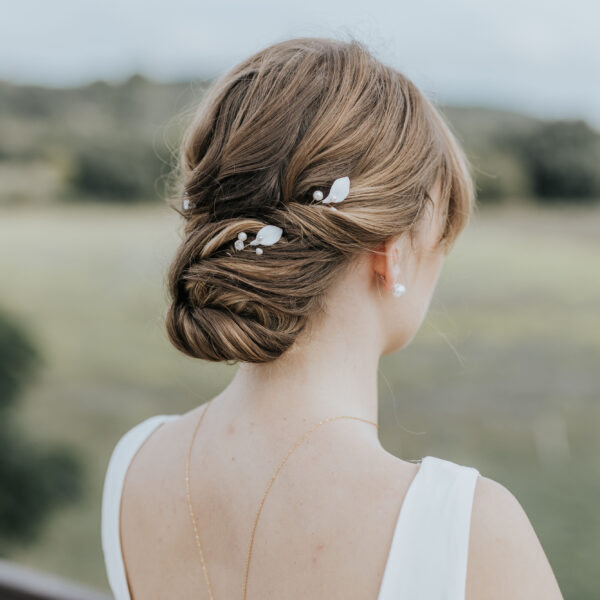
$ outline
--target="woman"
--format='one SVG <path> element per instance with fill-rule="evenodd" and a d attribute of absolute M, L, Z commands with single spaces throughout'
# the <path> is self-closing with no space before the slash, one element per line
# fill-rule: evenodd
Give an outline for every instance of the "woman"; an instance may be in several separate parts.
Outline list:
<path fill-rule="evenodd" d="M 105 481 L 102 520 L 103 547 L 110 584 L 117 600 L 166 598 L 368 600 L 561 598 L 560 590 L 533 528 L 515 497 L 503 485 L 480 475 L 476 469 L 431 456 L 415 464 L 388 454 L 377 438 L 377 373 L 380 356 L 402 349 L 413 339 L 426 314 L 444 258 L 467 223 L 474 202 L 473 185 L 466 158 L 442 116 L 408 78 L 375 59 L 360 42 L 301 37 L 274 44 L 237 65 L 210 88 L 184 138 L 181 155 L 181 191 L 173 206 L 184 218 L 184 235 L 167 277 L 171 301 L 165 324 L 169 339 L 182 353 L 205 360 L 240 364 L 232 383 L 214 398 L 182 415 L 154 415 L 123 435 L 112 454 Z"/>

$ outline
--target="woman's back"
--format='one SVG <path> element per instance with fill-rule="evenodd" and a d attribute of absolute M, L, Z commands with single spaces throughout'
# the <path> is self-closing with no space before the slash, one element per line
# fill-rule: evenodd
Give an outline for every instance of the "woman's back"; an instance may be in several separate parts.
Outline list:
<path fill-rule="evenodd" d="M 248 598 L 285 598 L 391 600 L 399 597 L 464 599 L 472 503 L 478 475 L 477 470 L 433 457 L 425 457 L 420 465 L 404 462 L 368 443 L 358 442 L 364 423 L 341 420 L 316 430 L 290 457 L 267 497 L 256 531 L 248 578 Z M 156 415 L 134 427 L 119 441 L 109 465 L 103 499 L 103 545 L 109 578 L 117 600 L 128 600 L 127 575 L 132 600 L 156 598 L 209 598 L 187 504 L 185 481 L 185 458 L 201 407 L 183 415 Z M 191 496 L 214 598 L 241 598 L 251 533 L 257 508 L 277 464 L 298 436 L 297 431 L 268 435 L 253 422 L 236 422 L 212 413 L 209 427 L 200 428 L 191 456 Z M 118 546 L 119 525 L 124 563 Z"/>

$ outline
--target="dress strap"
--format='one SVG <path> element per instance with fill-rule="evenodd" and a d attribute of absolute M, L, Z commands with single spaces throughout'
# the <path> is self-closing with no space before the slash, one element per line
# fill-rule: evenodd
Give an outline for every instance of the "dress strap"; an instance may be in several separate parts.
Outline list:
<path fill-rule="evenodd" d="M 107 576 L 111 589 L 116 600 L 130 600 L 130 596 L 126 572 L 123 557 L 120 536 L 120 513 L 122 492 L 128 468 L 133 458 L 143 443 L 157 427 L 166 421 L 177 417 L 180 415 L 156 415 L 146 419 L 129 430 L 121 437 L 115 446 L 110 457 L 105 476 L 103 489 L 101 515 L 101 539 Z"/>
<path fill-rule="evenodd" d="M 472 507 L 475 487 L 479 471 L 473 467 L 465 466 L 432 456 L 422 458 L 421 464 L 405 496 L 398 518 L 382 582 L 379 600 L 396 600 L 407 598 L 414 600 L 465 600 L 466 578 Z"/>

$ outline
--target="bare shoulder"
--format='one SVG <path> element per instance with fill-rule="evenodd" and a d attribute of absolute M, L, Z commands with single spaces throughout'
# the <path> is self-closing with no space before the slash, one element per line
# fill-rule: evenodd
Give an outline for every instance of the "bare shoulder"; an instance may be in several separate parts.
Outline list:
<path fill-rule="evenodd" d="M 548 600 L 563 600 L 556 578 L 535 531 L 525 511 L 513 493 L 500 483 L 479 474 L 474 493 L 469 548 L 466 593 L 466 599 L 489 600 L 515 600 L 537 598 Z"/>
<path fill-rule="evenodd" d="M 128 467 L 125 480 L 126 486 L 129 491 L 135 491 L 135 483 L 148 483 L 148 477 L 155 481 L 159 473 L 159 467 L 169 465 L 168 460 L 178 456 L 182 447 L 183 435 L 185 435 L 185 424 L 183 418 L 179 415 L 168 415 L 166 419 L 161 417 L 142 442 L 132 458 Z M 144 484 L 141 489 L 146 489 Z M 139 424 L 143 426 L 145 422 Z"/>

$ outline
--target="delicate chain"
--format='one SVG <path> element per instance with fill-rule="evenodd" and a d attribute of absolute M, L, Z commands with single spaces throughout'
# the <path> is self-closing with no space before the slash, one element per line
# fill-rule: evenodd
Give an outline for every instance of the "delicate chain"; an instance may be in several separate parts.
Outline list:
<path fill-rule="evenodd" d="M 250 562 L 257 525 L 260 517 L 265 500 L 277 476 L 293 451 L 313 432 L 320 426 L 331 421 L 344 418 L 358 420 L 373 425 L 379 430 L 378 424 L 359 417 L 342 415 L 324 419 L 315 425 L 310 429 L 292 446 L 276 469 L 268 485 L 262 498 L 254 521 L 247 558 L 244 578 L 243 593 L 243 600 L 246 600 L 247 592 L 247 585 Z M 209 593 L 211 600 L 214 600 L 211 583 L 207 571 L 203 552 L 199 537 L 197 523 L 193 510 L 190 493 L 190 462 L 191 452 L 195 437 L 201 423 L 212 400 L 210 400 L 203 411 L 194 430 L 188 451 L 186 466 L 186 485 L 188 504 L 193 525 L 196 542 L 198 547 L 203 570 Z"/>
<path fill-rule="evenodd" d="M 208 409 L 211 399 L 206 405 L 195 427 L 191 441 L 188 450 L 186 464 L 186 491 L 189 510 L 194 530 L 195 537 L 199 551 L 203 571 L 211 600 L 214 600 L 211 583 L 208 575 L 203 552 L 199 537 L 197 523 L 192 506 L 190 492 L 190 462 L 191 452 L 196 433 Z"/>

